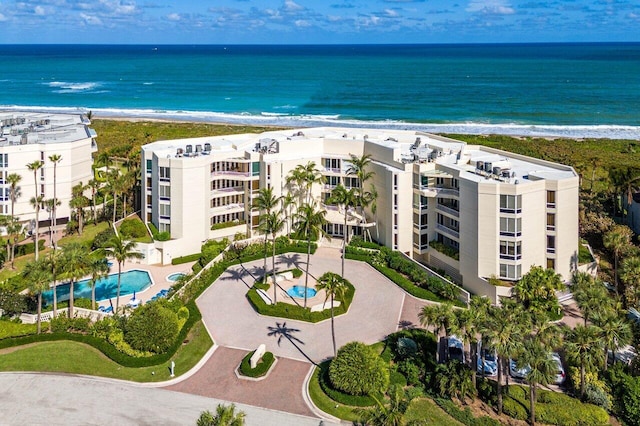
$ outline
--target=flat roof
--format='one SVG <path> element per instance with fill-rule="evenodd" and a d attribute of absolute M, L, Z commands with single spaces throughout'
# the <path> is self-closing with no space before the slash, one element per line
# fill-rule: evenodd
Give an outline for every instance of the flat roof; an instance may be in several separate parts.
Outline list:
<path fill-rule="evenodd" d="M 81 114 L 61 114 L 30 112 L 0 111 L 0 146 L 7 146 L 31 144 L 48 144 L 69 142 L 96 137 L 96 132 L 86 126 L 91 122 Z"/>

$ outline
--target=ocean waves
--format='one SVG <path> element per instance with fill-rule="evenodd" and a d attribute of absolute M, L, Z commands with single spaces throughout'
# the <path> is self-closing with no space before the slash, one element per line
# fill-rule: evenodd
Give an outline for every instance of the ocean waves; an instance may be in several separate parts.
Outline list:
<path fill-rule="evenodd" d="M 70 93 L 81 93 L 83 92 L 95 94 L 96 93 L 105 93 L 105 90 L 98 90 L 103 84 L 96 82 L 70 82 L 54 81 L 52 82 L 43 83 L 43 84 L 53 89 L 52 92 L 61 94 Z"/>
<path fill-rule="evenodd" d="M 214 123 L 240 124 L 289 127 L 351 127 L 382 128 L 419 131 L 432 133 L 481 134 L 487 135 L 494 134 L 515 136 L 582 138 L 599 138 L 640 140 L 640 126 L 610 125 L 558 125 L 515 123 L 465 122 L 408 122 L 397 120 L 362 120 L 343 117 L 339 115 L 299 115 L 280 113 L 263 112 L 258 114 L 246 113 L 228 113 L 205 111 L 146 109 L 63 107 L 0 105 L 0 110 L 62 112 L 63 113 L 86 113 L 91 110 L 95 117 L 134 119 L 168 120 Z"/>

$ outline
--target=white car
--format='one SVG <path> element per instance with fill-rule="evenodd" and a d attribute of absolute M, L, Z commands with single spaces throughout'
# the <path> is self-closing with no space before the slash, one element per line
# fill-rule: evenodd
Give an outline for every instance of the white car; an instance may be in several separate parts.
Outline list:
<path fill-rule="evenodd" d="M 553 383 L 558 385 L 561 384 L 565 381 L 566 375 L 559 354 L 555 352 L 550 353 L 550 358 L 557 364 L 557 369 L 555 379 Z M 510 375 L 515 378 L 526 379 L 526 377 L 529 373 L 531 369 L 528 365 L 522 368 L 518 369 L 516 360 L 510 359 L 509 363 Z"/>
<path fill-rule="evenodd" d="M 484 348 L 479 345 L 478 353 L 477 368 L 478 373 L 483 373 L 483 369 L 486 376 L 493 376 L 497 375 L 497 359 L 496 352 L 489 348 Z M 483 354 L 484 356 L 484 364 L 483 361 Z"/>
<path fill-rule="evenodd" d="M 465 360 L 464 353 L 464 346 L 462 340 L 456 336 L 452 335 L 447 338 L 448 354 L 448 360 L 457 360 L 464 364 Z"/>

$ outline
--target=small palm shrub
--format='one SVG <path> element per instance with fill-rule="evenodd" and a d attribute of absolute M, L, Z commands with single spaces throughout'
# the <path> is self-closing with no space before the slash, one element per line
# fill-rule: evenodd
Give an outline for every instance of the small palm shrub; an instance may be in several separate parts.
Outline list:
<path fill-rule="evenodd" d="M 386 390 L 389 384 L 389 370 L 388 366 L 380 356 L 371 347 L 359 342 L 350 342 L 338 350 L 337 356 L 331 362 L 329 368 L 329 378 L 333 386 L 337 389 L 351 395 L 364 395 L 377 393 Z"/>

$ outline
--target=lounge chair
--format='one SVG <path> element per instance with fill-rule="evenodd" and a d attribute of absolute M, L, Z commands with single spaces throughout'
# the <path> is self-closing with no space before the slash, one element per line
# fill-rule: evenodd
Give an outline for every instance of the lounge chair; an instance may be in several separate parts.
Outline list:
<path fill-rule="evenodd" d="M 113 307 L 109 306 L 110 307 L 106 307 L 103 312 L 106 313 L 112 313 L 113 311 Z"/>

